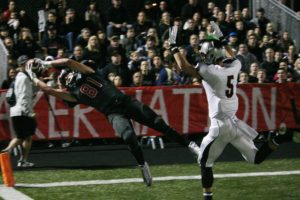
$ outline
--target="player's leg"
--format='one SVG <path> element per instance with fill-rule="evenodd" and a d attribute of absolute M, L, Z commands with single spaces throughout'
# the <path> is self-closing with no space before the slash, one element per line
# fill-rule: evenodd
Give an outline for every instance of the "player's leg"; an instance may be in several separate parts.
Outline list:
<path fill-rule="evenodd" d="M 107 116 L 109 121 L 112 125 L 114 129 L 117 133 L 124 141 L 129 147 L 130 150 L 133 155 L 138 163 L 139 167 L 140 166 L 144 182 L 147 186 L 151 186 L 152 184 L 152 177 L 151 175 L 149 166 L 147 162 L 145 162 L 144 156 L 140 145 L 138 141 L 132 125 L 131 121 L 124 116 L 125 115 L 117 114 L 110 114 Z"/>
<path fill-rule="evenodd" d="M 131 123 L 129 119 L 128 119 L 124 116 L 120 114 L 110 114 L 107 116 L 109 121 L 112 125 L 114 130 L 115 130 L 119 137 L 121 137 L 124 141 L 126 145 L 128 145 L 130 150 L 137 161 L 139 165 L 143 165 L 145 161 L 141 147 L 138 141 L 135 133 Z"/>
<path fill-rule="evenodd" d="M 136 100 L 133 100 L 127 105 L 126 114 L 127 115 L 132 119 L 138 122 L 162 133 L 169 139 L 187 147 L 190 143 L 182 137 L 178 132 L 166 124 L 166 123 L 162 118 L 162 117 L 156 114 L 151 108 L 144 104 Z"/>
<path fill-rule="evenodd" d="M 200 153 L 198 158 L 198 162 L 200 166 L 201 170 L 203 193 L 203 196 L 205 200 L 212 200 L 213 196 L 212 189 L 213 182 L 214 180 L 212 167 L 215 161 L 221 154 L 228 143 L 226 138 L 226 134 L 224 133 L 220 134 L 220 129 L 222 128 L 217 126 L 212 125 L 207 136 L 204 137 L 201 143 L 200 148 Z"/>

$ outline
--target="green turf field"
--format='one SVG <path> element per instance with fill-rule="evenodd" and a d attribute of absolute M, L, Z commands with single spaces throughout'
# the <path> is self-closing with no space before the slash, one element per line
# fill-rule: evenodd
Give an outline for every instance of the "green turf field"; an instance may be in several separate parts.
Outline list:
<path fill-rule="evenodd" d="M 152 187 L 147 187 L 142 183 L 124 183 L 104 185 L 68 186 L 60 187 L 38 188 L 24 188 L 16 187 L 16 189 L 36 200 L 82 200 L 80 199 L 95 200 L 182 200 L 186 199 L 191 200 L 202 199 L 200 180 L 174 180 L 170 181 L 155 181 Z M 258 199 L 269 200 L 300 200 L 300 175 L 283 175 L 281 176 L 243 177 L 215 179 L 214 190 L 214 199 L 219 200 L 254 200 Z M 68 181 L 101 180 L 135 178 L 141 178 L 139 168 L 129 168 L 82 170 L 33 170 L 17 171 L 14 173 L 17 183 L 46 183 Z M 215 175 L 216 174 L 255 172 L 268 172 L 281 171 L 300 170 L 300 159 L 293 159 L 279 160 L 269 160 L 260 165 L 252 165 L 245 162 L 217 162 L 214 168 Z M 194 175 L 199 175 L 199 169 L 197 164 L 179 164 L 177 165 L 169 165 L 151 166 L 151 169 L 153 177 Z"/>

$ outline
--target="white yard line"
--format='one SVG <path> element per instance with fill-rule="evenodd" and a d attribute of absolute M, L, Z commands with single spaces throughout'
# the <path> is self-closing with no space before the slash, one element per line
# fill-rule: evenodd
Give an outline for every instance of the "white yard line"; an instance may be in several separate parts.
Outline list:
<path fill-rule="evenodd" d="M 127 179 L 123 179 L 101 180 L 97 180 L 81 181 L 59 182 L 48 183 L 34 184 L 23 184 L 21 183 L 15 185 L 18 187 L 41 187 L 39 188 L 48 187 L 52 187 L 71 186 L 92 185 L 114 184 L 127 183 L 135 183 L 142 182 L 142 178 L 128 178 Z M 267 176 L 272 176 L 287 175 L 291 175 L 300 174 L 300 170 L 295 170 L 297 171 L 286 171 L 264 172 L 260 172 L 244 173 L 222 174 L 215 174 L 214 177 L 217 178 L 225 178 L 246 177 Z M 155 177 L 154 176 L 153 181 L 161 181 L 180 180 L 184 180 L 201 179 L 200 175 L 196 176 L 173 176 L 159 177 Z"/>
<path fill-rule="evenodd" d="M 39 188 L 54 187 L 71 186 L 94 185 L 113 184 L 136 183 L 143 182 L 141 178 L 128 178 L 124 179 L 100 180 L 81 181 L 59 182 L 48 183 L 32 184 L 28 184 L 20 183 L 16 184 L 16 187 L 26 187 Z M 292 175 L 300 175 L 300 170 L 293 171 L 286 171 L 264 172 L 238 173 L 224 174 L 215 174 L 214 177 L 217 178 L 235 178 L 248 177 L 269 176 Z M 11 187 L 6 187 L 0 184 L 0 197 L 6 200 L 33 200 L 33 199 L 17 190 Z M 153 180 L 155 181 L 159 181 L 182 180 L 200 180 L 202 176 L 198 175 L 196 176 L 176 176 L 154 177 Z"/>

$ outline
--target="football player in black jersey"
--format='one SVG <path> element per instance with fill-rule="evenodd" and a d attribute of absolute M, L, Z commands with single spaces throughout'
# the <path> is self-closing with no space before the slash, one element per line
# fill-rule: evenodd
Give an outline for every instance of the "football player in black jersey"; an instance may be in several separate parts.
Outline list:
<path fill-rule="evenodd" d="M 189 142 L 182 137 L 177 131 L 168 126 L 162 118 L 146 105 L 135 99 L 123 93 L 108 80 L 104 69 L 96 72 L 93 68 L 88 66 L 88 65 L 66 58 L 50 61 L 43 61 L 35 58 L 32 64 L 27 66 L 27 70 L 36 86 L 46 93 L 54 96 L 72 104 L 84 104 L 93 107 L 97 110 L 105 114 L 108 120 L 112 125 L 114 129 L 117 133 L 124 141 L 128 145 L 130 150 L 140 166 L 145 184 L 149 187 L 152 183 L 152 179 L 147 161 L 145 162 L 142 150 L 132 125 L 131 120 L 132 119 L 138 122 L 164 134 L 169 139 L 189 148 L 191 152 L 197 155 L 199 148 L 195 142 Z M 55 89 L 48 86 L 42 81 L 35 77 L 34 69 L 42 70 L 58 66 L 64 66 L 68 69 L 63 69 L 59 77 L 59 81 L 63 88 L 59 89 Z"/>

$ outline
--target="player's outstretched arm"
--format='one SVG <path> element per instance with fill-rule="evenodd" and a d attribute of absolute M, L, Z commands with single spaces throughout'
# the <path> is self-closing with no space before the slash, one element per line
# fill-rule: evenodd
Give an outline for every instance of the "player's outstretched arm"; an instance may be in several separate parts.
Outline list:
<path fill-rule="evenodd" d="M 55 89 L 49 86 L 45 83 L 37 78 L 34 78 L 33 81 L 37 87 L 47 94 L 50 95 L 51 95 L 64 100 L 66 101 L 73 102 L 77 102 L 77 101 L 69 92 L 62 89 Z"/>
<path fill-rule="evenodd" d="M 174 49 L 173 50 L 173 55 L 177 64 L 180 68 L 191 76 L 197 78 L 199 80 L 203 79 L 202 78 L 198 72 L 193 65 L 188 62 L 187 60 L 178 50 Z"/>
<path fill-rule="evenodd" d="M 48 68 L 60 66 L 64 66 L 69 67 L 69 68 L 80 72 L 84 74 L 90 74 L 95 73 L 95 70 L 94 70 L 90 67 L 86 65 L 73 60 L 68 58 L 61 58 L 63 59 L 59 59 L 51 61 L 43 61 L 38 59 L 36 62 L 39 62 L 43 68 Z"/>

